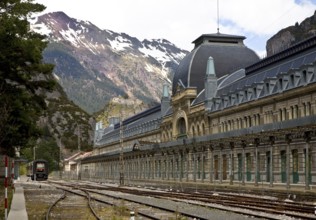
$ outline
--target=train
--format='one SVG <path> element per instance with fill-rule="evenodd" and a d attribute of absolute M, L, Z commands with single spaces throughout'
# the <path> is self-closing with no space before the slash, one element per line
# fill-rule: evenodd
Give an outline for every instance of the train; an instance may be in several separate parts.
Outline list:
<path fill-rule="evenodd" d="M 32 180 L 39 181 L 44 181 L 48 179 L 49 173 L 48 165 L 48 161 L 47 161 L 43 159 L 38 159 L 29 163 L 27 167 L 28 177 L 31 177 Z"/>

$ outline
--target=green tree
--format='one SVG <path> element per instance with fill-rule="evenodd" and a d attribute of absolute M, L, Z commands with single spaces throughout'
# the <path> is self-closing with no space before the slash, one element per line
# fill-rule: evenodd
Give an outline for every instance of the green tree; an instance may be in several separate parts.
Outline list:
<path fill-rule="evenodd" d="M 0 3 L 0 153 L 4 153 L 13 156 L 14 154 L 14 147 L 25 147 L 30 140 L 39 137 L 40 133 L 36 123 L 42 112 L 46 108 L 45 97 L 45 93 L 54 89 L 55 82 L 52 76 L 53 65 L 43 63 L 42 52 L 47 45 L 47 41 L 45 41 L 45 37 L 30 30 L 28 19 L 32 14 L 43 11 L 46 7 L 31 0 L 1 0 Z"/>

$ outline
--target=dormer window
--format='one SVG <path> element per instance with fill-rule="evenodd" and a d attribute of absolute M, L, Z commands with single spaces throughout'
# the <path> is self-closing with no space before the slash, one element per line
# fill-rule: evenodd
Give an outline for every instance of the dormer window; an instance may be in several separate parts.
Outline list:
<path fill-rule="evenodd" d="M 283 91 L 283 79 L 281 78 L 279 78 L 279 90 L 282 91 Z"/>
<path fill-rule="evenodd" d="M 305 69 L 302 73 L 301 79 L 301 83 L 305 84 L 307 81 L 306 82 L 307 76 L 306 70 Z"/>
<path fill-rule="evenodd" d="M 290 87 L 294 87 L 295 83 L 294 85 L 294 76 L 292 73 L 290 76 L 290 80 L 289 85 Z"/>
<path fill-rule="evenodd" d="M 266 84 L 265 82 L 265 91 L 266 95 L 269 95 L 270 93 L 270 85 L 268 81 Z"/>

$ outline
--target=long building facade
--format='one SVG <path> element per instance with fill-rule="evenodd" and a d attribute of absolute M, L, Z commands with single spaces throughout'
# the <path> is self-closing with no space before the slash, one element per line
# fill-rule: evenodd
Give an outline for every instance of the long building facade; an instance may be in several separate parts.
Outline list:
<path fill-rule="evenodd" d="M 312 37 L 270 57 L 260 60 L 255 53 L 243 44 L 244 36 L 217 34 L 204 34 L 194 41 L 195 47 L 181 62 L 173 78 L 172 89 L 164 86 L 161 104 L 122 121 L 114 120 L 108 128 L 97 127 L 95 135 L 95 145 L 92 155 L 81 161 L 81 178 L 99 181 L 110 181 L 125 184 L 133 181 L 144 182 L 156 181 L 160 182 L 222 184 L 252 184 L 256 186 L 263 184 L 272 187 L 276 185 L 288 189 L 298 186 L 310 190 L 316 182 L 316 37 Z"/>

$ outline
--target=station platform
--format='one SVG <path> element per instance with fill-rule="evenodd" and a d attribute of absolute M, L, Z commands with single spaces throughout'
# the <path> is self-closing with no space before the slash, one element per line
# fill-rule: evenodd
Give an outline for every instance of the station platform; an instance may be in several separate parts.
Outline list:
<path fill-rule="evenodd" d="M 24 190 L 21 184 L 21 182 L 26 181 L 28 177 L 22 176 L 21 175 L 20 179 L 15 181 L 15 192 L 14 192 L 11 204 L 11 207 L 8 216 L 8 220 L 28 220 L 28 216 L 26 210 L 25 201 Z"/>

